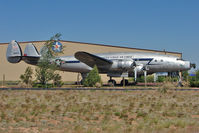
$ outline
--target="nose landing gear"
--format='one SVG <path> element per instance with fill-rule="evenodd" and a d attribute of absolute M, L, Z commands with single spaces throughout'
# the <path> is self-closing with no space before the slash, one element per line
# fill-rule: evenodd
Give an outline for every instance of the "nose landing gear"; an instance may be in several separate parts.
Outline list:
<path fill-rule="evenodd" d="M 178 83 L 178 87 L 183 87 L 182 80 L 182 71 L 179 71 L 178 76 L 179 80 Z"/>

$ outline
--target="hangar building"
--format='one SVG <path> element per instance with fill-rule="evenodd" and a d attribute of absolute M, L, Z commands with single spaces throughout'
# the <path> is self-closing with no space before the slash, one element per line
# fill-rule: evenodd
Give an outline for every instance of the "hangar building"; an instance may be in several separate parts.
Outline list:
<path fill-rule="evenodd" d="M 102 53 L 121 52 L 146 52 L 155 53 L 166 54 L 176 56 L 181 58 L 182 57 L 182 53 L 174 52 L 163 51 L 144 49 L 136 48 L 124 47 L 107 45 L 101 44 L 85 43 L 81 42 L 67 41 L 61 40 L 60 42 L 64 47 L 64 54 L 60 55 L 62 56 L 66 56 L 73 55 L 78 51 L 83 51 L 91 53 Z M 7 62 L 6 57 L 6 50 L 9 43 L 0 43 L 0 78 L 1 82 L 3 79 L 3 75 L 5 75 L 5 80 L 8 81 L 15 81 L 19 80 L 20 75 L 23 74 L 27 66 L 30 66 L 34 68 L 34 66 L 29 65 L 22 61 L 20 63 L 14 64 Z M 77 81 L 77 73 L 65 72 L 58 72 L 61 74 L 63 82 L 64 81 Z M 42 47 L 44 45 L 45 41 L 30 41 L 26 42 L 18 42 L 24 52 L 25 47 L 27 43 L 33 43 L 39 51 Z M 102 80 L 106 83 L 109 78 L 105 75 L 100 75 L 102 76 Z"/>

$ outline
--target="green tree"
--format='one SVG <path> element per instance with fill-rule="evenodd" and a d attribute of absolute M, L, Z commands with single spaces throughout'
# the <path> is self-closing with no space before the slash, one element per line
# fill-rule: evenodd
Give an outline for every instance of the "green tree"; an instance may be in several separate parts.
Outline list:
<path fill-rule="evenodd" d="M 199 80 L 199 70 L 196 71 L 196 76 L 195 78 L 198 82 Z"/>
<path fill-rule="evenodd" d="M 44 46 L 41 51 L 41 55 L 42 55 L 37 65 L 35 76 L 36 76 L 36 80 L 43 86 L 40 87 L 47 87 L 48 82 L 52 80 L 56 80 L 55 77 L 59 77 L 59 74 L 55 73 L 55 71 L 57 68 L 57 66 L 55 62 L 54 62 L 56 54 L 57 56 L 58 54 L 59 53 L 55 53 L 52 49 L 52 47 L 55 42 L 60 40 L 61 34 L 56 34 L 47 41 L 46 42 L 44 45 Z M 60 52 L 63 53 L 63 50 Z"/>
<path fill-rule="evenodd" d="M 39 81 L 42 85 L 46 85 L 49 81 L 53 79 L 53 77 L 55 70 L 54 66 L 50 66 L 52 65 L 47 63 L 49 62 L 42 62 L 42 63 L 40 62 L 38 66 L 35 70 L 36 74 L 35 72 L 36 80 Z"/>
<path fill-rule="evenodd" d="M 183 80 L 187 81 L 188 79 L 189 74 L 188 71 L 183 71 L 182 74 Z"/>
<path fill-rule="evenodd" d="M 32 82 L 32 77 L 33 71 L 31 67 L 27 67 L 24 74 L 20 75 L 20 78 L 24 84 L 25 82 L 26 86 L 27 84 L 29 88 L 29 84 L 30 86 Z"/>
<path fill-rule="evenodd" d="M 197 70 L 195 74 L 197 75 L 193 76 L 189 76 L 189 83 L 191 87 L 199 87 L 199 70 Z"/>
<path fill-rule="evenodd" d="M 84 86 L 93 87 L 97 84 L 95 83 L 100 83 L 101 85 L 101 78 L 98 71 L 96 64 L 92 70 L 91 70 L 86 78 L 83 82 L 83 84 Z"/>

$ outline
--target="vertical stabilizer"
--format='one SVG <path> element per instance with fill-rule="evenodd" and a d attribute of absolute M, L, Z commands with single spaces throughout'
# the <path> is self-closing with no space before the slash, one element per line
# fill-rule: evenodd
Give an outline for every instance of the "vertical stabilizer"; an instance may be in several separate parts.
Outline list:
<path fill-rule="evenodd" d="M 24 56 L 33 57 L 40 57 L 40 56 L 35 46 L 31 43 L 30 43 L 26 45 L 26 47 L 24 51 Z"/>
<path fill-rule="evenodd" d="M 22 60 L 29 64 L 36 65 L 38 62 L 40 58 L 40 55 L 37 50 L 35 46 L 33 45 L 35 44 L 30 43 L 28 45 L 27 43 L 25 50 L 24 51 L 24 55 L 22 59 L 24 59 Z"/>
<path fill-rule="evenodd" d="M 18 43 L 14 40 L 12 40 L 9 44 L 8 46 L 6 55 L 8 62 L 13 63 L 17 63 L 21 61 L 22 57 L 22 53 L 21 48 Z"/>

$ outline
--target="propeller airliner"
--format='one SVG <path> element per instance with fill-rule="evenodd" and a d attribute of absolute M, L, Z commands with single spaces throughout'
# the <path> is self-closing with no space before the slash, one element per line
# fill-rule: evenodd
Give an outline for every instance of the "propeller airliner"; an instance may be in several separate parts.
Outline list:
<path fill-rule="evenodd" d="M 62 71 L 67 71 L 72 72 L 81 73 L 83 80 L 87 75 L 93 68 L 96 64 L 100 74 L 107 74 L 110 78 L 109 83 L 116 84 L 116 81 L 111 78 L 113 77 L 134 77 L 136 83 L 138 75 L 143 75 L 151 74 L 159 72 L 179 72 L 189 70 L 193 67 L 195 67 L 195 64 L 191 64 L 190 61 L 185 61 L 178 57 L 153 53 L 131 52 L 104 53 L 98 54 L 92 54 L 85 51 L 78 51 L 72 56 L 59 56 L 52 60 L 58 65 L 58 69 Z M 37 65 L 37 64 L 42 56 L 41 52 L 39 53 L 35 46 L 31 43 L 27 44 L 23 55 L 20 45 L 14 40 L 9 43 L 6 54 L 8 62 L 13 63 L 17 63 L 22 60 L 29 64 L 33 65 Z M 52 49 L 58 53 L 63 46 L 58 42 L 56 42 Z M 128 84 L 128 81 L 123 78 L 122 83 Z"/>

